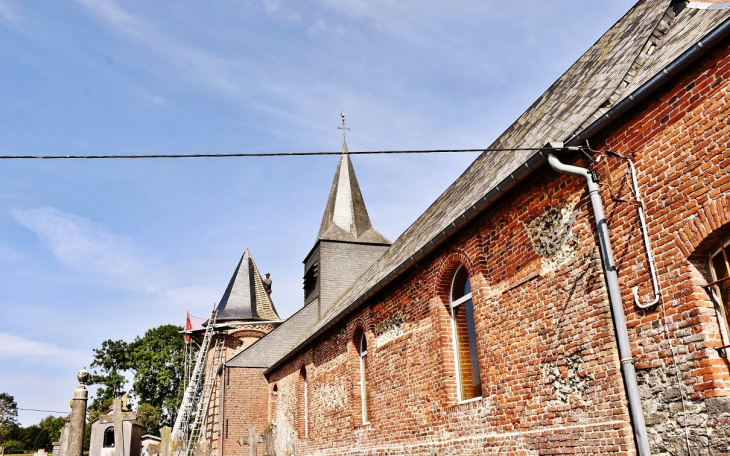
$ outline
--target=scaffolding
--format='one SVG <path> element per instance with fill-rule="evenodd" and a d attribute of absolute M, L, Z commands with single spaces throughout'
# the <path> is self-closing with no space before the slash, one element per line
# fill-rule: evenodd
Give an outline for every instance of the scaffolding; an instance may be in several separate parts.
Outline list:
<path fill-rule="evenodd" d="M 186 355 L 184 370 L 189 372 L 189 378 L 186 374 L 187 383 L 181 404 L 179 408 L 171 434 L 172 440 L 185 442 L 187 447 L 182 450 L 188 453 L 192 451 L 200 436 L 199 429 L 202 425 L 204 419 L 203 415 L 207 410 L 207 406 L 214 383 L 214 379 L 217 368 L 216 361 L 220 362 L 221 352 L 220 344 L 216 342 L 215 351 L 206 371 L 207 355 L 214 335 L 217 313 L 215 309 L 208 320 L 203 339 L 196 356 L 194 366 L 190 367 L 192 363 L 192 349 L 186 349 Z M 190 432 L 198 426 L 198 433 Z"/>

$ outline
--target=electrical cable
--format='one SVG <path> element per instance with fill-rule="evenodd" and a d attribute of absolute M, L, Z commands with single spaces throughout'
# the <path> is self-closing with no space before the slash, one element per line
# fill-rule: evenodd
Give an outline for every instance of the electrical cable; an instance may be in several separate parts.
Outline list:
<path fill-rule="evenodd" d="M 67 412 L 54 411 L 46 410 L 32 409 L 22 408 L 17 408 L 17 410 L 28 411 L 45 412 L 49 413 L 66 414 L 71 412 Z"/>
<path fill-rule="evenodd" d="M 146 159 L 169 158 L 219 158 L 242 157 L 278 157 L 340 155 L 344 152 L 318 152 L 282 152 L 260 153 L 231 153 L 209 154 L 160 154 L 138 155 L 0 155 L 0 160 L 21 159 Z M 531 148 L 455 149 L 415 150 L 395 150 L 346 152 L 350 155 L 406 154 L 460 153 L 491 152 L 505 152 L 528 151 L 551 150 L 556 149 L 551 147 L 531 147 Z"/>

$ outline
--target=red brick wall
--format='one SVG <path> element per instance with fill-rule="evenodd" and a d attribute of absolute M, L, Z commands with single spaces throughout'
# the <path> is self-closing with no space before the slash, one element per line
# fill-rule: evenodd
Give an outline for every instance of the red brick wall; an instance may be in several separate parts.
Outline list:
<path fill-rule="evenodd" d="M 369 448 L 398 453 L 402 451 L 468 453 L 490 448 L 514 455 L 522 451 L 549 451 L 583 446 L 598 454 L 627 452 L 631 441 L 608 304 L 591 227 L 590 208 L 583 202 L 576 202 L 577 219 L 570 231 L 576 236 L 575 255 L 555 271 L 545 272 L 524 227 L 550 207 L 560 207 L 584 191 L 580 181 L 569 182 L 545 169 L 530 186 L 524 188 L 462 234 L 442 252 L 361 310 L 338 329 L 329 332 L 310 352 L 274 373 L 269 379 L 285 391 L 299 375 L 299 369 L 306 365 L 310 388 L 310 439 L 299 446 L 300 450 L 339 454 Z M 483 399 L 462 404 L 457 401 L 456 371 L 447 298 L 455 269 L 461 262 L 471 274 Z M 358 359 L 354 331 L 363 326 L 368 338 L 369 425 L 362 426 Z M 400 311 L 405 308 L 402 333 L 389 340 L 388 329 L 378 325 Z M 283 418 L 295 424 L 299 409 L 293 407 Z"/>
<path fill-rule="evenodd" d="M 558 174 L 546 166 L 417 267 L 270 375 L 269 383 L 279 386 L 278 409 L 272 414 L 285 435 L 295 436 L 297 454 L 553 454 L 558 453 L 635 454 L 592 212 L 582 179 Z M 694 454 L 726 454 L 730 445 L 730 366 L 715 348 L 722 345 L 716 313 L 704 289 L 703 262 L 708 246 L 726 232 L 730 218 L 730 166 L 728 112 L 730 59 L 726 45 L 698 63 L 591 143 L 595 149 L 610 149 L 634 158 L 662 288 L 662 303 L 649 310 L 637 309 L 630 290 L 637 285 L 642 297 L 651 291 L 635 205 L 612 198 L 603 161 L 591 165 L 601 173 L 607 215 L 653 452 L 685 453 L 685 426 Z M 457 265 L 465 264 L 471 278 L 483 399 L 459 404 L 447 294 Z M 353 336 L 362 327 L 368 339 L 369 425 L 361 425 L 359 362 Z M 300 368 L 305 367 L 309 384 L 309 439 L 297 439 L 295 429 L 302 409 L 296 397 Z M 625 163 L 620 158 L 607 158 L 616 198 L 631 200 L 624 182 Z M 563 161 L 590 166 L 583 154 L 563 155 Z M 244 410 L 245 399 L 234 397 Z"/>
<path fill-rule="evenodd" d="M 220 454 L 221 431 L 223 432 L 224 446 L 227 455 L 229 450 L 233 452 L 235 447 L 241 447 L 235 442 L 242 436 L 247 437 L 248 427 L 242 430 L 243 434 L 238 433 L 241 423 L 240 418 L 230 414 L 226 409 L 230 402 L 236 411 L 239 402 L 237 389 L 229 394 L 229 388 L 232 380 L 226 373 L 226 404 L 221 411 L 221 399 L 223 395 L 222 384 L 223 380 L 222 371 L 215 369 L 214 362 L 229 360 L 279 325 L 277 324 L 254 324 L 252 325 L 243 325 L 236 328 L 217 332 L 212 339 L 206 363 L 206 382 L 213 382 L 213 387 L 205 414 L 204 431 L 203 437 L 211 443 L 211 449 L 216 454 Z M 213 360 L 215 345 L 219 342 L 224 343 L 224 348 L 219 359 Z M 256 378 L 264 379 L 261 371 L 257 369 L 252 375 Z M 226 449 L 228 440 L 236 446 Z M 264 425 L 258 427 L 259 432 L 265 425 L 269 420 L 264 420 Z M 221 424 L 221 414 L 222 410 L 225 414 Z M 228 397 L 237 398 L 231 402 Z M 245 388 L 241 384 L 237 388 Z M 229 368 L 226 372 L 232 372 Z M 266 402 L 269 398 L 265 397 Z"/>
<path fill-rule="evenodd" d="M 249 426 L 254 425 L 259 434 L 269 424 L 268 412 L 270 387 L 263 374 L 264 369 L 236 368 L 230 368 L 226 369 L 225 410 L 225 418 L 228 424 L 227 431 L 224 435 L 223 448 L 225 456 L 238 456 L 248 454 L 248 446 L 237 443 L 240 438 L 247 439 Z M 263 451 L 259 443 L 259 454 Z"/>

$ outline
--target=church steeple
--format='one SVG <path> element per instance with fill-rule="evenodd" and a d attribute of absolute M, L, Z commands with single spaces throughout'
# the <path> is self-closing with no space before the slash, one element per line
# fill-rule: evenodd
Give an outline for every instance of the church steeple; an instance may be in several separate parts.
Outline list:
<path fill-rule="evenodd" d="M 319 318 L 331 307 L 342 294 L 346 290 L 390 247 L 390 241 L 373 228 L 363 199 L 350 157 L 346 141 L 346 134 L 349 129 L 345 125 L 344 113 L 342 113 L 342 127 L 337 127 L 343 131 L 343 146 L 316 242 L 304 261 L 304 304 L 309 305 L 316 302 Z"/>
<path fill-rule="evenodd" d="M 250 252 L 247 248 L 240 261 L 217 308 L 218 312 L 217 321 L 276 321 L 280 320 L 269 295 L 266 291 L 262 278 Z"/>
<path fill-rule="evenodd" d="M 342 113 L 342 126 L 338 128 L 343 130 L 343 140 L 342 153 L 339 160 L 318 235 L 318 240 L 326 240 L 386 244 L 391 243 L 385 237 L 372 227 L 369 217 L 351 161 L 345 138 L 346 132 L 349 128 L 345 127 L 344 113 Z"/>

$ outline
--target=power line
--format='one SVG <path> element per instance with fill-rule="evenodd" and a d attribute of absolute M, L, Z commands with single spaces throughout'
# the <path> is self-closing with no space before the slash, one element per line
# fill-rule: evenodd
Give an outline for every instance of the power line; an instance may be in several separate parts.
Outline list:
<path fill-rule="evenodd" d="M 44 412 L 49 413 L 66 414 L 71 412 L 50 411 L 50 410 L 29 409 L 23 408 L 17 408 L 17 410 L 28 411 Z"/>
<path fill-rule="evenodd" d="M 139 155 L 0 155 L 0 159 L 116 159 L 149 159 L 172 158 L 219 158 L 242 157 L 276 157 L 309 156 L 340 155 L 343 152 L 274 152 L 270 153 L 232 153 L 210 154 L 161 154 Z M 538 151 L 539 150 L 552 149 L 549 147 L 541 147 L 537 148 L 516 148 L 472 149 L 446 149 L 424 150 L 396 150 L 374 151 L 347 152 L 350 155 L 404 154 L 462 153 L 490 152 Z"/>

